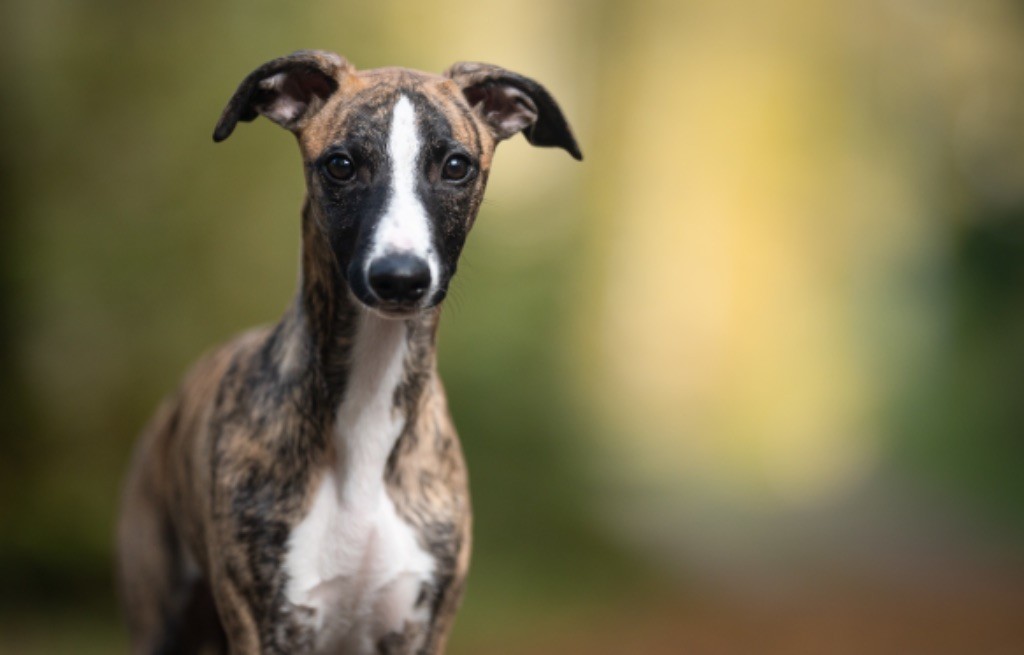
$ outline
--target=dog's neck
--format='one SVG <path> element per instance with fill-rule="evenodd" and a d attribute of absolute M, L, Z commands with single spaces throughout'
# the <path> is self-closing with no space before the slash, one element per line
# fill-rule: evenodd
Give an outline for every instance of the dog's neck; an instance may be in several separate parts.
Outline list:
<path fill-rule="evenodd" d="M 275 336 L 275 360 L 282 378 L 305 379 L 310 384 L 306 392 L 317 394 L 320 406 L 334 417 L 334 412 L 343 410 L 359 397 L 361 403 L 387 401 L 393 409 L 410 419 L 426 389 L 426 382 L 437 363 L 434 356 L 439 308 L 428 310 L 407 319 L 382 318 L 355 300 L 340 272 L 336 258 L 318 221 L 322 220 L 308 201 L 303 210 L 301 267 L 299 289 Z M 376 395 L 371 399 L 365 395 L 372 389 Z"/>

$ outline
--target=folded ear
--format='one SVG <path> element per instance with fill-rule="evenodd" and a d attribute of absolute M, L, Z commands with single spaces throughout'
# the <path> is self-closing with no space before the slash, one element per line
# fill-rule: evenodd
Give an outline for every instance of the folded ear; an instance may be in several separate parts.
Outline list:
<path fill-rule="evenodd" d="M 243 80 L 223 111 L 214 131 L 214 142 L 224 141 L 232 132 L 238 121 L 251 121 L 261 114 L 293 132 L 299 129 L 306 118 L 315 114 L 338 88 L 341 76 L 354 70 L 345 59 L 333 53 L 324 51 L 299 51 L 268 62 L 255 70 Z"/>
<path fill-rule="evenodd" d="M 582 155 L 569 126 L 555 100 L 540 84 L 523 76 L 489 64 L 460 62 L 449 68 L 444 74 L 460 86 L 467 101 L 481 119 L 486 123 L 497 140 L 506 139 L 521 131 L 530 143 L 536 146 L 551 146 L 563 148 L 578 160 L 582 160 Z"/>

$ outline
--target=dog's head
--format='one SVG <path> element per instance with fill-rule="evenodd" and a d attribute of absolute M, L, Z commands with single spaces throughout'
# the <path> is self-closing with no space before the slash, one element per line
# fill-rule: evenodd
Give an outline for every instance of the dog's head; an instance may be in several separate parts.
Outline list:
<path fill-rule="evenodd" d="M 441 76 L 397 68 L 358 71 L 337 54 L 319 51 L 303 51 L 266 63 L 245 78 L 227 105 L 214 131 L 214 141 L 226 140 L 239 121 L 251 121 L 261 114 L 296 134 L 305 165 L 309 202 L 314 204 L 325 238 L 329 240 L 341 275 L 358 301 L 384 315 L 401 317 L 436 305 L 444 298 L 468 232 L 479 208 L 496 143 L 521 131 L 532 145 L 561 147 L 580 160 L 582 156 L 569 127 L 554 99 L 537 82 L 495 66 L 475 63 L 457 63 Z"/>

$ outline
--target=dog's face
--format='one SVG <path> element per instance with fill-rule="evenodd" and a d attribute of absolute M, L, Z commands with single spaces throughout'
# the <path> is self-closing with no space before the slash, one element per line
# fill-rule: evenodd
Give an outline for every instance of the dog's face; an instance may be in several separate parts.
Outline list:
<path fill-rule="evenodd" d="M 437 305 L 445 296 L 463 245 L 480 205 L 496 143 L 522 131 L 534 145 L 559 146 L 581 159 L 578 147 L 556 103 L 538 83 L 496 67 L 482 64 L 457 64 L 440 76 L 403 69 L 382 69 L 359 72 L 336 54 L 321 52 L 301 52 L 267 63 L 245 79 L 226 108 L 213 136 L 217 142 L 227 137 L 239 120 L 250 120 L 262 114 L 296 133 L 304 160 L 309 200 L 352 294 L 366 306 L 386 316 L 401 317 Z"/>

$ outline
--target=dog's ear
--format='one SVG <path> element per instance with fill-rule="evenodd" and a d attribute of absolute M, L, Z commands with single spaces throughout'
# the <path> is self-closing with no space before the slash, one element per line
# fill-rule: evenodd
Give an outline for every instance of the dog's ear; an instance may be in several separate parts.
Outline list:
<path fill-rule="evenodd" d="M 500 141 L 522 131 L 530 143 L 536 146 L 551 146 L 563 148 L 578 160 L 582 160 L 582 155 L 569 126 L 553 97 L 539 84 L 533 80 L 493 65 L 479 63 L 461 62 L 455 64 L 445 72 L 445 76 L 453 80 L 461 89 L 468 103 L 489 128 L 494 137 Z"/>
<path fill-rule="evenodd" d="M 293 132 L 301 128 L 305 119 L 314 114 L 338 88 L 341 76 L 354 70 L 345 59 L 333 53 L 324 51 L 299 51 L 266 63 L 251 73 L 243 80 L 223 111 L 214 131 L 214 142 L 223 141 L 232 133 L 238 121 L 251 121 L 261 114 Z"/>

